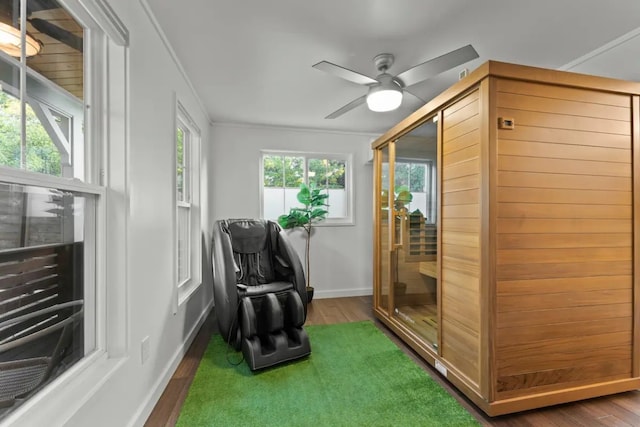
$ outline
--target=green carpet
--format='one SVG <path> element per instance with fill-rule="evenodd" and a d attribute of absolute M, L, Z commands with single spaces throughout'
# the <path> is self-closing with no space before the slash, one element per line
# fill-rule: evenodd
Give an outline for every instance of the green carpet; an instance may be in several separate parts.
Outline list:
<path fill-rule="evenodd" d="M 219 335 L 213 337 L 199 366 L 176 425 L 186 427 L 209 426 L 461 426 L 477 426 L 475 419 L 379 330 L 370 321 L 329 325 L 305 326 L 311 340 L 312 352 L 309 357 L 255 373 L 251 372 L 245 362 L 237 366 L 229 365 L 227 356 L 234 362 L 241 358 L 241 353 L 227 352 L 227 346 Z"/>

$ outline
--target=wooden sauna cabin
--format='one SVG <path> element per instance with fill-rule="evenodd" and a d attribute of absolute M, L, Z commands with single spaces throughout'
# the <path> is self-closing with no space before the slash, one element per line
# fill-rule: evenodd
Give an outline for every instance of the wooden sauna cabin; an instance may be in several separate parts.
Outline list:
<path fill-rule="evenodd" d="M 374 314 L 486 413 L 493 416 L 640 388 L 640 255 L 640 198 L 633 196 L 640 186 L 640 83 L 631 82 L 488 61 L 374 141 Z"/>

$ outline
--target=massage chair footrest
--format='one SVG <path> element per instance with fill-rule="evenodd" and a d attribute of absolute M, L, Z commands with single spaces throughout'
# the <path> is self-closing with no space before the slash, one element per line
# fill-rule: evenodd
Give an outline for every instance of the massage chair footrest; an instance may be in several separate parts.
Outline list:
<path fill-rule="evenodd" d="M 301 326 L 259 336 L 255 336 L 247 338 L 243 338 L 242 345 L 243 355 L 251 370 L 256 370 L 265 368 L 276 364 L 303 357 L 308 355 L 311 351 L 309 340 L 306 332 Z"/>

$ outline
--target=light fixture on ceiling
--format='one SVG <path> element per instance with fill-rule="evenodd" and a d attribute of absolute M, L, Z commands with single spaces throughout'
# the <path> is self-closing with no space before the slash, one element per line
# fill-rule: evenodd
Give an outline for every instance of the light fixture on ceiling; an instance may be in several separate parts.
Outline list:
<path fill-rule="evenodd" d="M 398 83 L 394 81 L 393 76 L 385 73 L 378 76 L 377 78 L 380 83 L 381 84 L 370 87 L 369 91 L 366 98 L 367 105 L 370 110 L 376 112 L 385 112 L 397 109 L 402 104 L 402 88 Z"/>
<path fill-rule="evenodd" d="M 0 50 L 14 57 L 21 57 L 21 31 L 12 25 L 12 21 L 11 16 L 0 11 Z M 28 33 L 26 35 L 26 57 L 30 57 L 38 54 L 42 48 L 42 43 Z"/>

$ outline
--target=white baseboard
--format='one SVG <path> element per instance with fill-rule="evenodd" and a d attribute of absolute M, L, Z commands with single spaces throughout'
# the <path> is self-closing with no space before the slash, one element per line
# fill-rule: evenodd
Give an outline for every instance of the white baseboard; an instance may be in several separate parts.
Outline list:
<path fill-rule="evenodd" d="M 372 288 L 343 289 L 335 290 L 319 290 L 316 288 L 314 292 L 314 299 L 334 298 L 372 295 Z"/>
<path fill-rule="evenodd" d="M 165 369 L 163 373 L 154 384 L 148 397 L 142 404 L 130 422 L 128 427 L 144 426 L 145 423 L 176 370 L 195 338 L 202 325 L 203 325 L 213 307 L 213 300 L 211 300 L 197 321 L 189 332 L 187 338 L 179 348 L 175 352 L 170 362 Z"/>

